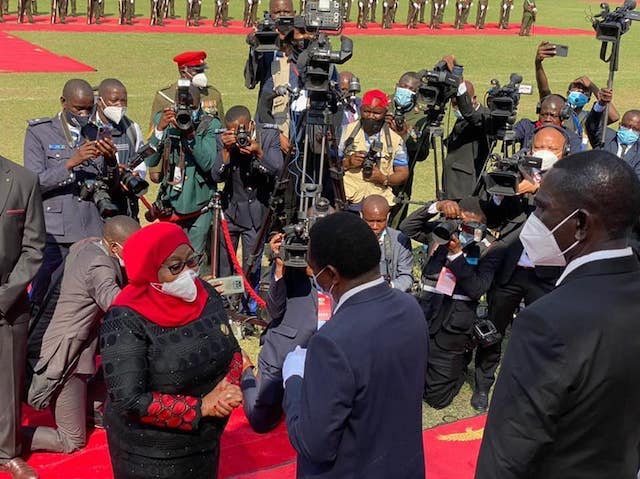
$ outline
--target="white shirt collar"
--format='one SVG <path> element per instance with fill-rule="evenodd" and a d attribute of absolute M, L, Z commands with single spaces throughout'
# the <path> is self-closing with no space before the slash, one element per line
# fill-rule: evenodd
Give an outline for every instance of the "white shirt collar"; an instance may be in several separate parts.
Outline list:
<path fill-rule="evenodd" d="M 351 297 L 360 292 L 375 286 L 385 283 L 384 277 L 380 277 L 376 279 L 360 285 L 353 288 L 344 293 L 341 297 L 333 313 L 333 316 L 337 312 L 342 305 Z"/>
<path fill-rule="evenodd" d="M 566 267 L 564 271 L 556 283 L 556 286 L 560 285 L 569 274 L 580 267 L 590 262 L 601 260 L 618 258 L 633 255 L 633 250 L 629 247 L 625 247 L 627 248 L 596 251 L 586 255 L 577 258 L 571 261 Z"/>

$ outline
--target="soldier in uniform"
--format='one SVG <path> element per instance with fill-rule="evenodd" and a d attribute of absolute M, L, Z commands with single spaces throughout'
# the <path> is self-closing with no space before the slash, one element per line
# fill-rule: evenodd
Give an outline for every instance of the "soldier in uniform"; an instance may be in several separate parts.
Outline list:
<path fill-rule="evenodd" d="M 357 28 L 367 29 L 367 21 L 369 13 L 369 4 L 370 6 L 369 0 L 358 0 L 358 9 Z"/>
<path fill-rule="evenodd" d="M 477 29 L 484 29 L 485 19 L 486 21 L 486 16 L 488 8 L 488 0 L 478 0 L 478 7 L 476 20 L 475 27 Z"/>
<path fill-rule="evenodd" d="M 257 11 L 260 0 L 245 0 L 245 3 L 243 17 L 243 23 L 245 27 L 249 27 L 254 26 L 257 22 Z"/>
<path fill-rule="evenodd" d="M 224 112 L 221 95 L 220 91 L 208 84 L 208 80 L 204 72 L 208 67 L 205 61 L 207 54 L 203 51 L 197 52 L 184 52 L 174 57 L 173 60 L 177 65 L 180 78 L 186 78 L 191 80 L 193 85 L 199 87 L 201 106 L 205 113 L 219 118 L 223 118 Z M 151 116 L 149 124 L 149 131 L 153 132 L 153 123 L 156 113 L 174 104 L 174 99 L 177 88 L 177 82 L 157 91 L 152 105 Z M 158 173 L 157 169 L 149 168 L 150 178 L 153 182 L 157 182 Z"/>
<path fill-rule="evenodd" d="M 417 28 L 417 24 L 419 16 L 419 13 L 421 9 L 421 5 L 419 0 L 409 0 L 408 7 L 407 25 L 405 26 L 408 28 L 413 28 L 413 29 Z"/>
<path fill-rule="evenodd" d="M 100 180 L 108 191 L 118 186 L 117 149 L 109 137 L 88 137 L 87 125 L 94 112 L 94 94 L 90 85 L 84 80 L 74 79 L 68 81 L 63 88 L 61 99 L 62 111 L 54 117 L 30 120 L 25 134 L 24 151 L 24 166 L 38 175 L 42 193 L 47 237 L 42 265 L 33 282 L 31 301 L 37 306 L 41 303 L 48 288 L 52 274 L 65 258 L 72 243 L 91 236 L 100 236 L 103 224 L 102 215 L 107 216 L 109 206 L 103 202 L 95 202 L 96 180 Z"/>
<path fill-rule="evenodd" d="M 441 29 L 441 24 L 443 20 L 444 15 L 444 11 L 446 4 L 446 0 L 432 0 L 432 2 L 430 28 L 435 29 Z"/>
<path fill-rule="evenodd" d="M 87 24 L 91 24 L 94 21 L 96 25 L 101 23 L 101 18 L 103 15 L 103 0 L 88 0 L 87 20 Z"/>
<path fill-rule="evenodd" d="M 153 25 L 164 26 L 164 19 L 166 14 L 167 6 L 166 0 L 150 0 L 150 17 L 149 24 Z"/>
<path fill-rule="evenodd" d="M 419 5 L 420 3 L 419 23 L 425 23 L 425 12 L 427 5 L 427 0 L 418 0 Z M 397 9 L 397 4 L 396 7 Z M 395 22 L 395 17 L 394 20 Z"/>
<path fill-rule="evenodd" d="M 135 0 L 119 0 L 119 24 L 123 24 L 132 25 L 133 23 L 132 19 L 134 14 Z"/>
<path fill-rule="evenodd" d="M 9 0 L 1 0 L 0 3 L 0 16 L 2 16 L 4 14 L 8 14 L 9 12 Z"/>
<path fill-rule="evenodd" d="M 174 110 L 170 106 L 156 113 L 154 120 L 154 133 L 149 143 L 157 148 L 157 152 L 144 160 L 149 168 L 159 168 L 161 184 L 155 205 L 182 217 L 175 223 L 184 229 L 196 254 L 204 253 L 206 249 L 206 242 L 213 216 L 212 210 L 202 213 L 202 209 L 209 204 L 216 190 L 216 185 L 212 178 L 211 173 L 217 154 L 215 133 L 221 126 L 220 120 L 216 117 L 205 113 L 202 109 L 199 89 L 192 84 L 189 88 L 189 99 L 192 112 L 192 128 L 186 130 L 179 130 L 176 125 Z M 150 220 L 158 216 L 146 216 Z"/>
<path fill-rule="evenodd" d="M 376 22 L 376 14 L 377 0 L 369 0 L 370 21 L 374 23 Z"/>
<path fill-rule="evenodd" d="M 467 22 L 468 17 L 470 9 L 471 0 L 457 0 L 455 5 L 456 9 L 455 24 L 455 29 L 463 29 Z"/>
<path fill-rule="evenodd" d="M 186 27 L 193 26 L 199 27 L 199 23 L 201 10 L 202 0 L 187 0 L 187 7 L 185 23 Z M 225 0 L 216 0 L 216 13 L 217 15 L 218 2 Z"/>
<path fill-rule="evenodd" d="M 18 7 L 18 14 L 17 23 L 21 24 L 24 23 L 24 18 L 26 14 L 29 23 L 34 23 L 32 12 L 32 0 L 19 0 Z"/>
<path fill-rule="evenodd" d="M 523 15 L 522 19 L 521 26 L 519 33 L 520 36 L 529 36 L 532 27 L 536 20 L 537 12 L 537 8 L 534 0 L 525 0 L 523 4 Z"/>
<path fill-rule="evenodd" d="M 344 0 L 342 1 L 343 13 L 343 21 L 345 22 L 349 22 L 350 20 L 350 14 L 352 2 L 352 0 Z"/>
<path fill-rule="evenodd" d="M 381 26 L 384 29 L 388 29 L 392 28 L 392 25 L 394 20 L 395 12 L 397 8 L 397 0 L 383 0 L 383 16 Z"/>
<path fill-rule="evenodd" d="M 228 9 L 229 7 L 228 0 L 215 0 L 214 24 L 214 28 L 220 26 L 220 24 L 224 27 L 228 27 Z"/>
<path fill-rule="evenodd" d="M 499 29 L 509 29 L 509 19 L 511 11 L 514 7 L 514 0 L 502 0 L 500 10 Z"/>

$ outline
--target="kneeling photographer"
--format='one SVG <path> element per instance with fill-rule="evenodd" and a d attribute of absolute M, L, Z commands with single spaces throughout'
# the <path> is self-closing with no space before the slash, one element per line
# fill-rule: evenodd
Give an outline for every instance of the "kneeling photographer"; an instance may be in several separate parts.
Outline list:
<path fill-rule="evenodd" d="M 254 251 L 260 259 L 262 255 L 262 248 L 255 248 L 259 233 L 268 211 L 270 197 L 275 185 L 275 181 L 283 167 L 283 158 L 280 146 L 279 131 L 275 125 L 263 125 L 257 128 L 252 120 L 249 110 L 243 106 L 232 106 L 225 115 L 226 130 L 219 135 L 217 141 L 218 154 L 214 162 L 212 175 L 215 182 L 224 182 L 222 203 L 234 249 L 228 252 L 225 243 L 221 244 L 219 276 L 224 277 L 234 274 L 228 254 L 234 254 L 242 237 L 243 270 L 246 270 L 250 256 Z M 245 298 L 244 302 L 245 314 L 255 315 L 256 303 Z M 252 286 L 257 287 L 260 275 L 259 261 L 258 266 L 248 279 Z"/>
<path fill-rule="evenodd" d="M 206 241 L 212 219 L 212 210 L 200 211 L 207 206 L 216 190 L 216 185 L 212 178 L 211 173 L 216 156 L 216 129 L 220 127 L 220 121 L 215 117 L 204 113 L 200 106 L 200 93 L 198 88 L 182 78 L 178 83 L 174 106 L 157 113 L 154 119 L 155 131 L 150 143 L 158 150 L 145 160 L 148 167 L 161 166 L 161 184 L 157 199 L 152 208 L 144 215 L 149 222 L 157 219 L 174 221 L 185 230 L 196 253 L 205 252 Z M 177 219 L 172 218 L 175 212 Z"/>
<path fill-rule="evenodd" d="M 531 156 L 502 160 L 512 163 L 511 169 L 528 170 L 526 177 L 521 175 L 512 183 L 518 172 L 494 171 L 486 177 L 487 189 L 491 197 L 487 204 L 488 224 L 500 231 L 500 238 L 496 248 L 502 251 L 502 262 L 495 276 L 494 283 L 488 295 L 488 318 L 495 326 L 498 332 L 503 336 L 522 300 L 526 306 L 552 290 L 564 267 L 562 255 L 545 258 L 530 258 L 523 246 L 520 235 L 528 218 L 535 209 L 534 197 L 543 175 L 557 160 L 570 153 L 569 139 L 564 129 L 553 125 L 541 127 L 534 132 Z M 471 401 L 472 407 L 478 411 L 486 411 L 488 407 L 488 393 L 494 381 L 501 354 L 501 341 L 493 345 L 477 350 L 475 361 L 475 389 Z M 522 166 L 537 161 L 536 167 Z M 509 178 L 510 184 L 503 181 Z M 515 168 L 513 163 L 519 163 Z M 543 255 L 549 252 L 541 251 Z"/>
<path fill-rule="evenodd" d="M 477 318 L 476 309 L 481 296 L 486 293 L 490 286 L 501 259 L 500 251 L 490 247 L 493 238 L 487 233 L 485 224 L 486 220 L 480 201 L 477 197 L 466 197 L 458 203 L 448 200 L 434 202 L 419 209 L 407 217 L 400 226 L 401 231 L 413 239 L 429 246 L 429 254 L 423 264 L 418 298 L 429 326 L 430 339 L 424 398 L 429 405 L 437 409 L 443 408 L 450 404 L 459 391 L 465 379 L 467 366 L 476 342 L 496 340 L 495 331 L 485 331 Z M 439 214 L 439 219 L 432 221 Z M 476 329 L 481 334 L 474 334 Z"/>

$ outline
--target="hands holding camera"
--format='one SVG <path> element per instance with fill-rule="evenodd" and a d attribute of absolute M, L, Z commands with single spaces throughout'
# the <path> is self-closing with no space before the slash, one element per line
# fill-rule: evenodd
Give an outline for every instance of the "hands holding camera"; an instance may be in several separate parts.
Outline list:
<path fill-rule="evenodd" d="M 457 202 L 450 200 L 444 200 L 436 202 L 436 208 L 439 213 L 449 219 L 456 219 L 461 218 L 461 211 L 459 206 Z"/>
<path fill-rule="evenodd" d="M 236 150 L 244 155 L 251 156 L 260 161 L 263 155 L 263 151 L 259 143 L 255 140 L 245 136 L 244 144 L 238 140 L 238 133 L 236 130 L 228 129 L 221 134 L 221 140 L 224 148 L 223 155 L 223 162 L 227 164 L 230 160 L 229 152 Z"/>
<path fill-rule="evenodd" d="M 177 127 L 175 113 L 171 107 L 168 107 L 163 110 L 157 126 L 155 127 L 159 131 L 163 131 L 167 128 L 171 126 L 173 127 Z"/>

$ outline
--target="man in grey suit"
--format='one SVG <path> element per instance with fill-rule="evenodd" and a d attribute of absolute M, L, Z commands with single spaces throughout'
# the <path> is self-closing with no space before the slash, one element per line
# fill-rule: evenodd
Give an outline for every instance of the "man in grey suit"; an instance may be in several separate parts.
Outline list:
<path fill-rule="evenodd" d="M 87 382 L 95 373 L 95 355 L 97 347 L 97 331 L 102 317 L 120 291 L 124 283 L 121 260 L 123 243 L 141 226 L 129 216 L 117 216 L 107 220 L 101 238 L 88 238 L 72 245 L 65 261 L 58 299 L 52 318 L 41 316 L 30 332 L 28 350 L 28 363 L 31 379 L 28 390 L 28 403 L 39 411 L 53 404 L 56 427 L 28 427 L 24 434 L 31 437 L 31 450 L 43 450 L 70 453 L 84 446 L 86 442 L 86 418 Z"/>
<path fill-rule="evenodd" d="M 413 284 L 413 257 L 410 240 L 404 233 L 387 226 L 388 222 L 390 207 L 386 199 L 380 195 L 370 195 L 363 200 L 361 216 L 376 235 L 381 249 L 380 270 L 381 274 L 393 288 L 403 291 L 409 291 Z"/>
<path fill-rule="evenodd" d="M 0 281 L 0 364 L 2 368 L 0 375 L 0 402 L 3 411 L 0 417 L 0 471 L 7 471 L 16 479 L 36 479 L 38 474 L 19 457 L 21 453 L 20 408 L 24 380 L 29 312 L 27 296 L 27 287 L 41 264 L 45 237 L 42 203 L 37 176 L 5 158 L 0 157 Z"/>
<path fill-rule="evenodd" d="M 81 195 L 82 185 L 96 184 L 95 180 L 103 180 L 106 187 L 110 189 L 118 186 L 118 166 L 115 146 L 109 137 L 87 137 L 87 125 L 94 112 L 94 95 L 90 85 L 85 80 L 73 79 L 65 84 L 61 97 L 62 112 L 51 118 L 30 119 L 25 135 L 24 152 L 24 166 L 38 175 L 44 202 L 44 213 L 47 237 L 42 266 L 33 282 L 31 302 L 38 306 L 47 291 L 52 273 L 62 262 L 72 243 L 91 236 L 100 236 L 102 227 L 101 208 L 107 217 L 108 202 L 97 202 L 103 192 L 99 188 L 92 194 Z"/>

